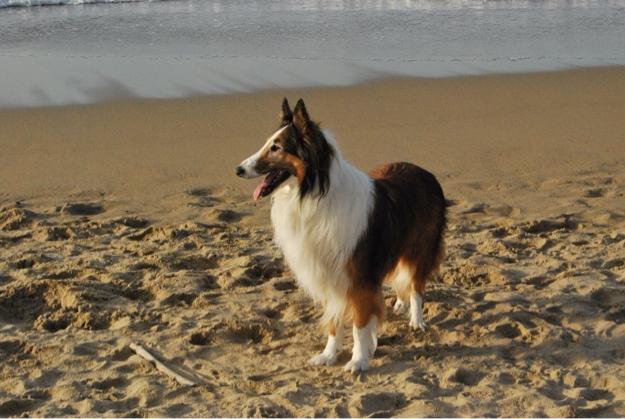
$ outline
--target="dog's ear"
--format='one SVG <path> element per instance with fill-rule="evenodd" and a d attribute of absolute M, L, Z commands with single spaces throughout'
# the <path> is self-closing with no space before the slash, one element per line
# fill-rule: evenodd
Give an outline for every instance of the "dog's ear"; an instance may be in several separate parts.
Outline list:
<path fill-rule="evenodd" d="M 293 123 L 298 130 L 303 133 L 307 131 L 310 120 L 303 100 L 299 99 L 294 109 L 293 114 Z"/>
<path fill-rule="evenodd" d="M 283 100 L 282 104 L 282 108 L 281 117 L 283 123 L 291 123 L 293 119 L 293 114 L 290 108 L 287 98 L 285 97 Z"/>

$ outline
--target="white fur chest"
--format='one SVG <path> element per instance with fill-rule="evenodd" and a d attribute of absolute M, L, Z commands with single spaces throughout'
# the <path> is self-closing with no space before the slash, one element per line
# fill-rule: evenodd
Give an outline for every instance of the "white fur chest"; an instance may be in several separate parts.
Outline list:
<path fill-rule="evenodd" d="M 281 249 L 300 286 L 316 301 L 323 303 L 326 307 L 326 316 L 335 317 L 344 309 L 345 295 L 349 287 L 349 279 L 346 273 L 346 265 L 368 224 L 368 219 L 373 203 L 373 187 L 370 178 L 345 162 L 334 161 L 331 166 L 331 183 L 327 194 L 320 199 L 313 197 L 300 200 L 297 186 L 292 180 L 274 192 L 271 214 L 275 240 Z"/>

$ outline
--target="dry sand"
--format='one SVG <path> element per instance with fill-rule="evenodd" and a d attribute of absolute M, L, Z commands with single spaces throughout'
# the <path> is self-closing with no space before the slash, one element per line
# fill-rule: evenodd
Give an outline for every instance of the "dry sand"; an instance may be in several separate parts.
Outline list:
<path fill-rule="evenodd" d="M 0 112 L 0 416 L 165 416 L 386 415 L 403 416 L 624 416 L 625 410 L 625 69 L 598 69 L 543 74 L 436 80 L 393 80 L 346 88 L 285 91 L 173 101 L 146 101 Z M 439 279 L 428 286 L 425 305 L 426 333 L 410 331 L 406 318 L 389 313 L 370 372 L 353 377 L 340 367 L 308 367 L 305 361 L 324 346 L 323 332 L 316 323 L 320 313 L 299 290 L 272 242 L 268 214 L 269 202 L 252 203 L 248 195 L 255 185 L 233 178 L 233 166 L 256 149 L 273 129 L 282 96 L 305 97 L 311 114 L 336 134 L 346 156 L 363 169 L 385 161 L 408 159 L 435 172 L 452 203 L 447 241 L 448 254 Z M 205 384 L 184 388 L 132 352 L 130 342 L 140 342 L 170 363 L 198 376 Z M 346 349 L 340 359 L 341 365 L 350 357 Z"/>

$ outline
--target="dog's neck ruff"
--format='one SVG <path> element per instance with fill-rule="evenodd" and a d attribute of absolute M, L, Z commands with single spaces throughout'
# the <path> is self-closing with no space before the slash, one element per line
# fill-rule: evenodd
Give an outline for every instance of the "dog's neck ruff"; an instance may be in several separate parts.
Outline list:
<path fill-rule="evenodd" d="M 293 178 L 274 192 L 271 214 L 276 242 L 283 252 L 287 263 L 293 272 L 301 287 L 307 291 L 315 301 L 324 303 L 326 309 L 324 320 L 338 319 L 344 312 L 347 291 L 350 283 L 346 270 L 347 263 L 352 256 L 355 248 L 368 226 L 370 214 L 374 205 L 374 186 L 371 178 L 343 159 L 334 139 L 325 131 L 325 138 L 334 150 L 334 154 L 330 167 L 330 182 L 326 195 L 322 197 L 311 195 L 300 200 L 298 188 Z"/>

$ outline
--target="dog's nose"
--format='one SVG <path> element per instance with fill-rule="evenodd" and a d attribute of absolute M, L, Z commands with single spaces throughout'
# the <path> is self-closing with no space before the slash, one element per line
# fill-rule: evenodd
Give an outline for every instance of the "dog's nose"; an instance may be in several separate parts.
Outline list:
<path fill-rule="evenodd" d="M 235 170 L 237 176 L 242 177 L 245 175 L 245 169 L 241 166 L 237 166 Z"/>

